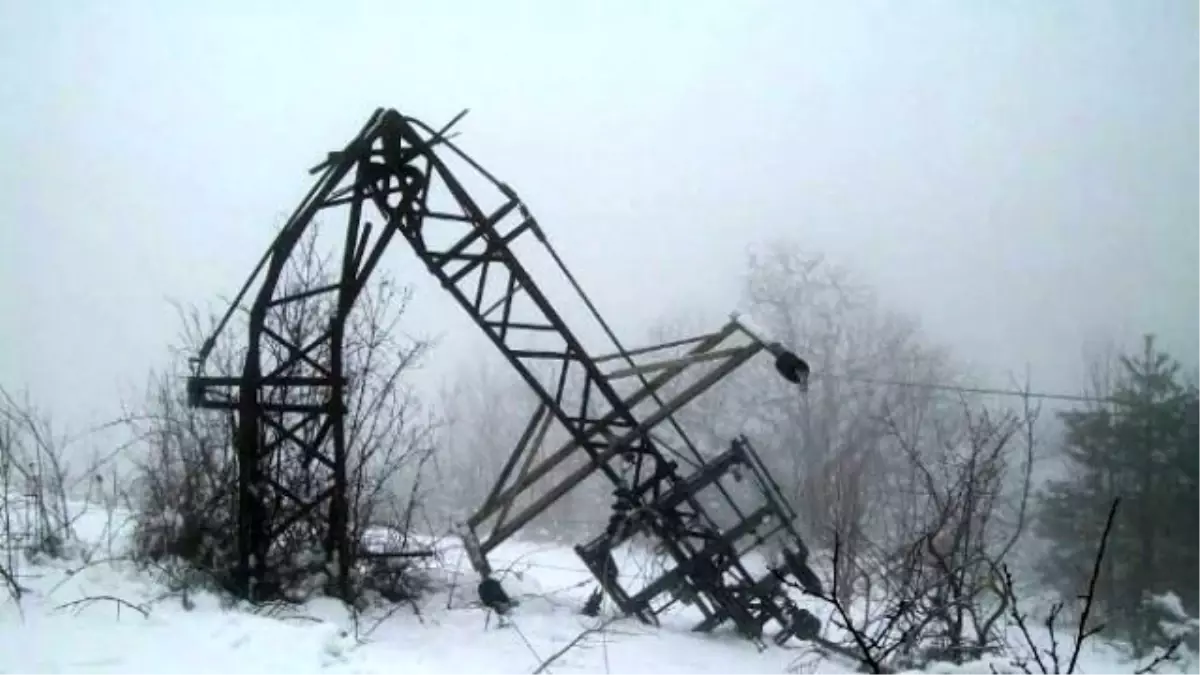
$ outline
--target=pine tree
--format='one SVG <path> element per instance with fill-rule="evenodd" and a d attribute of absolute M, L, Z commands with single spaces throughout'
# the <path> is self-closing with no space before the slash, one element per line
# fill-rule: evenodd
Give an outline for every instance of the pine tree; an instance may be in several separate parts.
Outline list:
<path fill-rule="evenodd" d="M 1197 583 L 1198 555 L 1198 423 L 1200 403 L 1195 382 L 1184 383 L 1180 364 L 1155 347 L 1153 336 L 1146 336 L 1141 356 L 1121 358 L 1110 404 L 1060 414 L 1066 430 L 1063 451 L 1068 467 L 1064 478 L 1049 483 L 1042 499 L 1038 530 L 1053 544 L 1043 564 L 1044 580 L 1068 598 L 1078 596 L 1087 584 L 1108 505 L 1118 496 L 1123 500 L 1097 587 L 1096 605 L 1108 627 L 1129 640 L 1139 652 L 1156 642 L 1157 621 L 1147 602 L 1148 596 L 1176 592 L 1188 612 L 1195 616 L 1200 590 Z"/>

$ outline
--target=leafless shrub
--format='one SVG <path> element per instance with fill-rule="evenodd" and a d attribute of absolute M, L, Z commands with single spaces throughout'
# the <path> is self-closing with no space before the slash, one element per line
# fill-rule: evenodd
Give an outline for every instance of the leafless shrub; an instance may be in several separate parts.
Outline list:
<path fill-rule="evenodd" d="M 411 291 L 394 283 L 381 269 L 361 295 L 347 322 L 343 350 L 346 376 L 349 530 L 353 544 L 354 596 L 367 589 L 397 598 L 419 590 L 406 575 L 411 565 L 395 551 L 372 550 L 380 532 L 407 534 L 412 528 L 414 512 L 425 495 L 419 477 L 432 451 L 435 426 L 404 379 L 431 348 L 427 341 L 401 338 L 397 329 Z M 189 408 L 179 378 L 160 375 L 152 380 L 145 411 L 125 419 L 146 448 L 133 493 L 137 516 L 133 547 L 139 559 L 170 570 L 181 586 L 200 584 L 234 590 L 237 475 L 234 415 Z M 319 541 L 318 511 L 287 530 L 275 543 L 271 567 L 279 573 L 277 597 L 299 600 L 320 589 L 329 591 L 323 541 Z M 327 293 L 276 306 L 272 322 L 292 344 L 312 344 L 327 326 L 335 300 Z M 297 294 L 330 284 L 337 272 L 319 247 L 315 229 L 301 241 L 281 279 L 281 292 Z M 318 476 L 305 462 L 281 462 L 274 467 L 276 481 L 295 494 L 316 493 Z M 218 343 L 209 359 L 210 368 L 239 373 L 244 359 L 243 331 L 229 330 L 231 341 Z M 208 334 L 213 323 L 197 310 L 183 311 L 185 353 L 191 355 Z M 282 362 L 287 349 L 272 339 L 263 346 Z M 294 432 L 305 440 L 320 432 L 313 424 Z M 299 400 L 292 389 L 288 403 L 317 403 Z M 276 507 L 267 519 L 280 517 Z M 318 361 L 323 356 L 315 349 L 312 357 Z"/>
<path fill-rule="evenodd" d="M 948 652 L 945 648 L 925 652 L 922 659 L 905 658 L 911 651 L 913 641 L 928 634 L 931 626 L 947 626 L 946 590 L 955 591 L 955 582 L 934 577 L 927 585 L 915 584 L 912 576 L 888 597 L 884 609 L 857 618 L 838 598 L 838 577 L 834 576 L 833 588 L 826 599 L 834 607 L 834 623 L 847 633 L 852 652 L 870 673 L 887 674 L 932 661 L 968 662 L 990 654 L 1007 656 L 1008 667 L 997 668 L 997 661 L 991 664 L 992 673 L 1013 669 L 1027 675 L 1075 675 L 1082 649 L 1087 641 L 1102 633 L 1104 626 L 1093 620 L 1092 609 L 1120 499 L 1111 504 L 1093 561 L 1091 576 L 1084 591 L 1080 595 L 1080 610 L 1074 621 L 1063 621 L 1064 602 L 1056 603 L 1041 622 L 1048 638 L 1048 646 L 1033 637 L 1033 620 L 1022 607 L 1012 572 L 1005 563 L 985 558 L 982 563 L 990 568 L 989 590 L 999 597 L 991 604 L 984 625 L 990 631 L 974 633 L 973 644 L 964 642 L 967 650 Z M 1146 675 L 1175 660 L 1182 649 L 1183 638 L 1176 635 L 1176 639 L 1135 670 L 1136 675 Z M 901 572 L 918 574 L 923 565 L 911 561 Z M 1064 626 L 1074 627 L 1069 643 L 1063 643 L 1061 633 Z M 1014 642 L 1002 628 L 1014 628 L 1020 638 Z M 971 604 L 963 604 L 967 615 L 971 613 Z M 955 626 L 953 616 L 948 625 Z M 935 598 L 931 608 L 930 597 Z"/>
<path fill-rule="evenodd" d="M 1023 610 L 1013 575 L 1006 564 L 986 555 L 953 568 L 948 564 L 951 556 L 940 550 L 935 538 L 926 542 L 928 554 L 915 548 L 897 571 L 902 582 L 888 587 L 878 611 L 857 614 L 839 599 L 837 572 L 826 600 L 835 608 L 834 623 L 848 634 L 847 645 L 869 672 L 881 673 L 924 667 L 937 660 L 960 664 L 975 661 L 987 655 L 1005 656 L 1011 667 L 1025 673 L 1049 674 L 1076 673 L 1083 645 L 1103 632 L 1105 626 L 1092 620 L 1091 612 L 1120 499 L 1113 501 L 1095 555 L 1087 587 L 1080 595 L 1080 608 L 1070 640 L 1059 638 L 1064 625 L 1073 625 L 1064 620 L 1065 602 L 1055 602 L 1038 622 L 1045 630 L 1049 644 L 1042 644 L 1032 636 L 1033 618 Z M 1186 638 L 1179 636 L 1135 671 L 1150 674 L 1167 663 L 1174 663 Z M 968 573 L 985 569 L 991 574 L 982 585 L 995 597 L 991 604 L 963 595 Z M 919 559 L 926 554 L 934 558 L 933 577 L 922 577 L 921 570 L 926 567 Z M 1015 627 L 1020 641 L 1011 641 L 1005 628 Z M 835 543 L 834 558 L 842 554 Z"/>
<path fill-rule="evenodd" d="M 0 574 L 11 598 L 19 602 L 23 594 L 23 589 L 16 580 L 16 542 L 20 534 L 19 523 L 14 522 L 14 514 L 9 501 L 15 496 L 14 489 L 15 470 L 12 459 L 16 442 L 16 432 L 10 420 L 3 418 L 0 422 L 0 499 L 3 499 L 1 515 L 3 519 L 0 541 L 4 544 L 5 559 L 0 565 Z"/>
<path fill-rule="evenodd" d="M 2 481 L 6 549 L 19 548 L 26 552 L 61 557 L 73 539 L 71 512 L 68 501 L 69 483 L 64 451 L 69 439 L 57 433 L 49 416 L 35 405 L 27 395 L 20 399 L 0 386 L 0 477 Z"/>
<path fill-rule="evenodd" d="M 26 590 L 21 584 L 21 561 L 36 561 L 43 556 L 56 558 L 77 557 L 88 559 L 96 552 L 84 544 L 77 532 L 78 521 L 89 513 L 87 501 L 80 505 L 75 499 L 91 478 L 102 470 L 115 453 L 111 452 L 91 459 L 91 463 L 73 471 L 69 458 L 77 460 L 85 456 L 79 446 L 94 430 L 75 436 L 69 436 L 56 427 L 52 418 L 26 394 L 18 396 L 0 386 L 0 546 L 3 550 L 3 558 L 0 562 L 0 578 L 13 598 L 19 600 Z M 109 528 L 113 529 L 113 514 L 109 508 Z"/>
<path fill-rule="evenodd" d="M 998 572 L 1006 609 L 1021 634 L 1024 644 L 1013 648 L 1016 653 L 1011 656 L 1012 664 L 1026 673 L 1032 673 L 1031 665 L 1036 665 L 1039 673 L 1046 674 L 1075 673 L 1080 652 L 1085 642 L 1103 630 L 1103 624 L 1091 625 L 1089 620 L 1096 593 L 1097 583 L 1101 575 L 1105 553 L 1120 502 L 1118 498 L 1112 502 L 1095 556 L 1086 591 L 1080 596 L 1083 602 L 1076 624 L 1076 629 L 1066 670 L 1062 670 L 1062 656 L 1059 652 L 1058 630 L 1061 626 L 1059 619 L 1065 606 L 1061 601 L 1052 605 L 1044 621 L 1050 643 L 1048 648 L 1039 646 L 1030 634 L 1028 615 L 1021 610 L 1012 575 L 1006 566 L 1000 565 Z"/>
<path fill-rule="evenodd" d="M 181 589 L 214 581 L 228 589 L 231 579 L 223 578 L 221 570 L 231 570 L 237 558 L 229 533 L 236 532 L 236 467 L 233 451 L 232 418 L 209 415 L 187 408 L 173 378 L 158 376 L 152 383 L 146 413 L 129 418 L 129 423 L 148 451 L 141 459 L 132 489 L 135 514 L 132 548 L 135 559 L 160 565 L 169 573 L 171 585 Z"/>
<path fill-rule="evenodd" d="M 994 572 L 1013 549 L 1026 526 L 1034 448 L 1034 429 L 1038 411 L 1027 399 L 1023 410 L 997 414 L 971 406 L 964 398 L 957 416 L 924 422 L 922 434 L 907 433 L 895 417 L 884 418 L 903 461 L 897 472 L 903 480 L 893 485 L 902 507 L 877 521 L 873 530 L 854 529 L 851 525 L 864 522 L 857 516 L 835 521 L 832 563 L 834 581 L 826 598 L 835 608 L 834 623 L 849 635 L 849 647 L 862 655 L 863 663 L 875 673 L 888 668 L 918 668 L 932 661 L 967 662 L 1005 649 L 1001 619 L 1009 604 Z"/>

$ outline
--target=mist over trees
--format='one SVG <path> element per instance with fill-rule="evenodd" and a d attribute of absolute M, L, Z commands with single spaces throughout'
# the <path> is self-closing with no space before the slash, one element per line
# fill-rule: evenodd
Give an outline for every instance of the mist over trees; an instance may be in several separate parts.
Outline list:
<path fill-rule="evenodd" d="M 783 238 L 754 247 L 746 253 L 738 309 L 803 356 L 812 365 L 813 383 L 803 396 L 774 373 L 770 359 L 754 359 L 676 415 L 704 455 L 719 453 L 737 434 L 747 434 L 800 514 L 802 531 L 838 572 L 840 601 L 847 604 L 867 598 L 869 606 L 856 628 L 881 645 L 876 649 L 893 660 L 917 665 L 933 655 L 961 662 L 996 648 L 1020 594 L 1042 581 L 1073 609 L 1085 592 L 1111 500 L 1125 498 L 1111 537 L 1092 616 L 1145 654 L 1170 641 L 1157 627 L 1153 598 L 1178 593 L 1189 616 L 1196 614 L 1197 495 L 1195 384 L 1184 384 L 1179 364 L 1157 352 L 1122 359 L 1120 367 L 1107 371 L 1114 388 L 1071 392 L 1113 401 L 1050 414 L 1034 392 L 1004 397 L 921 387 L 923 383 L 953 386 L 979 384 L 949 349 L 923 334 L 916 318 L 889 309 L 851 270 Z M 477 507 L 535 405 L 522 384 L 499 364 L 466 363 L 447 396 L 437 469 L 465 512 Z M 571 539 L 581 526 L 601 524 L 609 510 L 606 492 L 581 490 L 553 506 L 527 535 Z M 640 345 L 693 336 L 716 327 L 706 307 L 679 307 L 647 329 Z M 1069 462 L 1068 478 L 1045 482 L 1045 467 Z"/>
<path fill-rule="evenodd" d="M 804 394 L 778 376 L 769 358 L 753 359 L 676 415 L 702 455 L 719 454 L 738 434 L 748 437 L 794 507 L 822 574 L 837 580 L 827 597 L 870 667 L 919 667 L 936 659 L 965 663 L 988 653 L 1012 653 L 1006 626 L 1086 606 L 1088 629 L 1103 626 L 1142 657 L 1196 644 L 1194 629 L 1183 638 L 1171 626 L 1198 613 L 1198 398 L 1196 377 L 1148 336 L 1141 350 L 1095 366 L 1093 380 L 1079 389 L 1090 399 L 1049 415 L 1033 391 L 998 397 L 971 392 L 972 373 L 956 361 L 954 351 L 924 335 L 916 318 L 889 309 L 850 269 L 782 238 L 751 248 L 745 255 L 738 309 L 809 361 L 813 380 Z M 379 273 L 359 303 L 347 330 L 352 529 L 356 551 L 369 547 L 368 529 L 382 527 L 399 534 L 443 535 L 483 503 L 536 406 L 535 396 L 505 363 L 490 353 L 460 357 L 453 378 L 435 397 L 410 386 L 409 375 L 422 361 L 438 357 L 437 347 L 424 339 L 398 339 L 411 290 Z M 228 587 L 233 554 L 227 532 L 234 527 L 236 470 L 230 417 L 186 407 L 179 380 L 155 374 L 143 402 L 121 418 L 139 460 L 130 480 L 107 486 L 109 500 L 133 511 L 137 557 L 145 564 L 180 562 L 219 587 Z M 4 486 L 34 482 L 49 496 L 39 502 L 67 532 L 68 496 L 91 495 L 102 482 L 100 467 L 69 468 L 47 422 L 27 404 L 7 393 L 0 400 L 0 475 Z M 520 536 L 576 543 L 601 530 L 612 512 L 610 484 L 590 478 L 532 521 Z M 280 594 L 295 599 L 316 591 L 322 567 L 303 522 L 280 550 Z M 715 329 L 707 308 L 699 303 L 670 311 L 627 347 L 679 339 Z M 367 593 L 410 599 L 421 583 L 404 569 L 363 569 L 346 599 L 358 601 Z M 288 289 L 298 293 L 327 283 L 331 267 L 310 240 L 287 273 Z M 329 309 L 314 300 L 283 321 L 299 344 L 318 331 Z M 184 355 L 196 349 L 211 322 L 203 312 L 184 311 Z M 318 489 L 307 471 L 283 474 L 287 489 L 306 494 Z M 1022 604 L 1041 584 L 1064 605 L 1028 609 Z M 220 343 L 213 358 L 235 371 L 243 346 Z M 562 430 L 550 430 L 541 442 L 547 453 L 566 439 Z M 57 536 L 42 546 L 59 553 L 71 544 Z M 1122 505 L 1109 527 L 1104 517 L 1118 498 Z M 1040 655 L 1031 643 L 1027 669 Z M 1062 469 L 1047 480 L 1044 466 Z"/>

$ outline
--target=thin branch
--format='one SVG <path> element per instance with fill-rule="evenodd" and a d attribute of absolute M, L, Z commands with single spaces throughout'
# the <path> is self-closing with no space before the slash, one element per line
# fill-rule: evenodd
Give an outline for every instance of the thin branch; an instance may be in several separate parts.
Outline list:
<path fill-rule="evenodd" d="M 1121 499 L 1119 497 L 1114 499 L 1109 510 L 1106 522 L 1094 562 L 1093 570 L 1089 582 L 1084 606 L 1079 619 L 1075 642 L 1067 673 L 1073 673 L 1075 669 L 1083 642 L 1090 635 L 1096 632 L 1087 632 L 1087 623 L 1094 599 L 1097 581 L 1101 573 L 1102 565 L 1107 544 Z"/>
<path fill-rule="evenodd" d="M 1135 671 L 1135 675 L 1147 675 L 1151 673 L 1155 673 L 1158 667 L 1172 660 L 1183 643 L 1183 638 L 1178 638 L 1170 643 L 1162 653 L 1144 666 Z"/>
<path fill-rule="evenodd" d="M 11 597 L 19 603 L 27 589 L 23 588 L 16 580 L 14 576 L 2 565 L 0 565 L 0 575 L 4 580 L 9 588 Z"/>
<path fill-rule="evenodd" d="M 585 629 L 563 647 L 549 656 L 540 663 L 533 672 L 533 675 L 539 675 L 547 670 L 549 666 L 592 635 L 603 632 L 612 624 L 624 618 L 622 615 L 614 615 L 596 626 Z"/>
<path fill-rule="evenodd" d="M 86 606 L 98 601 L 107 601 L 115 603 L 118 608 L 118 618 L 119 616 L 119 607 L 127 607 L 139 613 L 145 618 L 149 618 L 149 612 L 145 608 L 115 596 L 109 595 L 99 595 L 86 597 L 57 606 L 54 610 L 60 610 L 74 608 L 82 609 Z"/>

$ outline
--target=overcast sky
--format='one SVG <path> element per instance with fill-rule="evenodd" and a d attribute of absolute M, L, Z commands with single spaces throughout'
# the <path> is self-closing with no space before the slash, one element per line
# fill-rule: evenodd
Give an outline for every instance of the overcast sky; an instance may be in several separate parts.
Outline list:
<path fill-rule="evenodd" d="M 658 2 L 326 2 L 2 1 L 0 10 L 0 384 L 23 387 L 79 424 L 104 418 L 162 357 L 178 326 L 169 299 L 193 304 L 234 292 L 266 246 L 274 227 L 310 187 L 306 169 L 347 140 L 376 106 L 392 106 L 436 124 L 469 107 L 461 144 L 520 191 L 581 281 L 626 336 L 681 303 L 731 304 L 745 246 L 783 234 L 852 267 L 895 307 L 918 314 L 929 333 L 993 375 L 1031 367 L 1038 385 L 1074 389 L 1088 342 L 1135 344 L 1140 332 L 1155 331 L 1180 356 L 1196 360 L 1198 333 L 1197 4 L 1186 0 L 947 2 L 662 1 Z M 468 325 L 445 317 L 462 312 L 438 287 L 422 286 L 418 322 L 434 331 Z M 424 275 L 409 249 L 396 246 L 390 265 Z M 452 341 L 437 359 L 457 360 Z"/>

